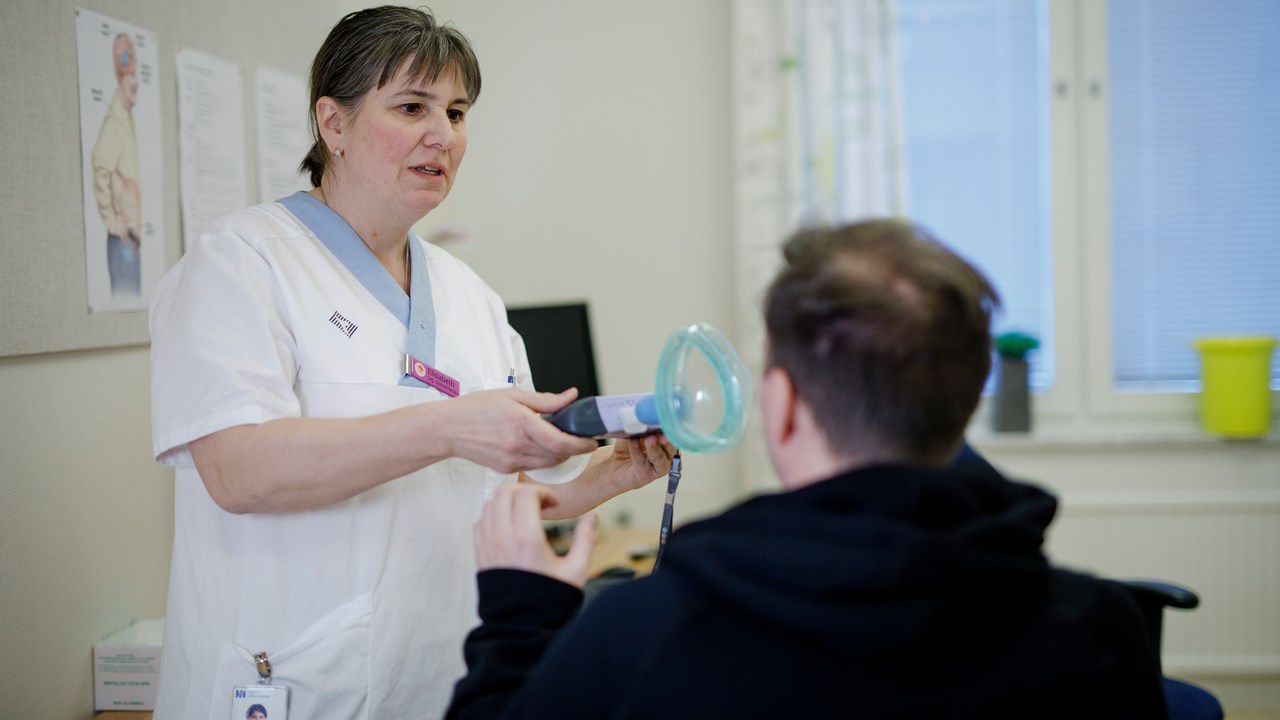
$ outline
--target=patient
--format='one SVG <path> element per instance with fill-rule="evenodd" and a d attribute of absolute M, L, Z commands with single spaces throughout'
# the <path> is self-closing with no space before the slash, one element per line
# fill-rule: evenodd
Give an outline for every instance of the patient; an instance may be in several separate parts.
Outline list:
<path fill-rule="evenodd" d="M 476 526 L 480 624 L 464 645 L 469 672 L 457 685 L 448 717 L 724 718 L 1165 718 L 1159 671 L 1136 609 L 1123 589 L 1107 581 L 1051 567 L 1041 547 L 1057 502 L 1038 488 L 1005 480 L 984 461 L 951 464 L 991 366 L 990 319 L 1000 300 L 979 272 L 910 223 L 876 220 L 837 229 L 801 232 L 785 246 L 786 264 L 766 296 L 767 357 L 758 393 L 769 455 L 786 491 L 749 500 L 712 519 L 690 524 L 672 534 L 659 573 L 610 588 L 578 614 L 595 525 L 591 517 L 581 521 L 569 554 L 558 558 L 545 543 L 538 508 L 555 500 L 546 489 L 524 484 L 500 487 Z"/>

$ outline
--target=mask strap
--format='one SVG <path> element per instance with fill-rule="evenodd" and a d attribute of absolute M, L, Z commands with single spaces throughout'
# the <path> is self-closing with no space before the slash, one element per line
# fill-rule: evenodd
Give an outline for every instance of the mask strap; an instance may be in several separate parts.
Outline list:
<path fill-rule="evenodd" d="M 668 478 L 668 487 L 664 506 L 658 547 L 652 572 L 656 572 L 661 562 L 673 521 L 674 500 L 678 484 L 681 477 L 682 459 L 678 450 L 672 460 Z"/>

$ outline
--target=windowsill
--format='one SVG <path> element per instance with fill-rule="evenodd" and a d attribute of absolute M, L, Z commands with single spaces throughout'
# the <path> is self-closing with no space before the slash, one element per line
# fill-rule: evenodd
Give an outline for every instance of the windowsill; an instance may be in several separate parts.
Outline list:
<path fill-rule="evenodd" d="M 1057 427 L 1035 428 L 1029 433 L 996 433 L 986 426 L 973 423 L 966 437 L 974 446 L 1010 451 L 1064 450 L 1169 448 L 1178 447 L 1211 450 L 1227 450 L 1263 448 L 1280 448 L 1280 432 L 1274 429 L 1263 437 L 1234 439 L 1215 436 L 1197 428 L 1139 428 Z"/>

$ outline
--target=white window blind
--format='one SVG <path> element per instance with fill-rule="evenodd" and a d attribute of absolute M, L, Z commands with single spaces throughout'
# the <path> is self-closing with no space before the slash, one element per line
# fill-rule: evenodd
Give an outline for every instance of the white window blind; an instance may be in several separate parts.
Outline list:
<path fill-rule="evenodd" d="M 1108 3 L 1110 235 L 1112 253 L 1114 381 L 1118 389 L 1194 388 L 1200 374 L 1193 339 L 1209 335 L 1260 334 L 1280 337 L 1280 41 L 1280 3 L 1273 0 L 1125 0 Z"/>
<path fill-rule="evenodd" d="M 1036 335 L 1043 342 L 1033 364 L 1032 385 L 1044 388 L 1052 383 L 1054 354 L 1050 217 L 1047 23 L 1044 3 L 1021 0 L 897 0 L 896 25 L 900 54 L 909 215 L 987 273 L 1003 297 L 1005 312 L 997 321 L 996 331 L 1019 330 Z"/>

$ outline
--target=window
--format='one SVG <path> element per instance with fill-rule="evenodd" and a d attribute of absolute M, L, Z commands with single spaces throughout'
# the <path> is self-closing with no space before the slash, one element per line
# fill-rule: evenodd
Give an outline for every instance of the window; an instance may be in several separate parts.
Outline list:
<path fill-rule="evenodd" d="M 1022 0 L 900 0 L 897 15 L 909 210 L 910 215 L 987 273 L 1004 296 L 1005 310 L 997 332 L 1018 329 L 1030 331 L 1043 341 L 1032 384 L 1041 387 L 1052 386 L 1054 352 L 1050 217 L 1048 93 L 1044 90 L 1048 76 L 1045 14 L 1039 4 Z"/>
<path fill-rule="evenodd" d="M 1280 92 L 1275 91 L 1280 55 L 1275 39 L 1280 27 L 1280 5 L 1270 0 L 1232 0 L 1225 2 L 1127 0 L 1107 5 L 1109 112 L 1110 227 L 1112 279 L 1114 380 L 1119 388 L 1176 387 L 1198 376 L 1197 358 L 1188 341 L 1198 336 L 1227 333 L 1280 334 L 1280 118 Z"/>
<path fill-rule="evenodd" d="M 1253 334 L 1280 336 L 1280 92 L 1273 78 L 1280 76 L 1280 4 L 1267 0 L 1039 0 L 897 0 L 895 25 L 900 56 L 909 213 L 985 270 L 1004 295 L 1006 311 L 997 330 L 1029 330 L 1044 341 L 1034 365 L 1038 415 L 1052 417 L 1190 417 L 1200 365 L 1191 341 L 1204 335 Z M 1280 375 L 1273 362 L 1273 388 Z"/>

